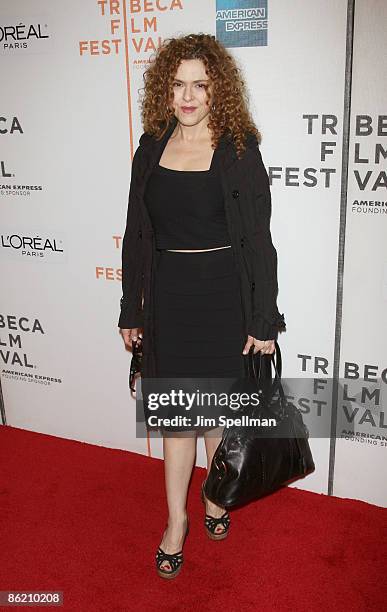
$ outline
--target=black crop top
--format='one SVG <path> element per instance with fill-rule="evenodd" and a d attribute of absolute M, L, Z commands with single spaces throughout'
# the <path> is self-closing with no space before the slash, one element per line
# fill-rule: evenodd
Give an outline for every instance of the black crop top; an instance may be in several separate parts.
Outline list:
<path fill-rule="evenodd" d="M 206 171 L 198 171 L 190 170 L 182 171 L 170 169 L 156 164 L 147 183 L 144 198 L 155 234 L 156 244 L 156 249 L 204 249 L 230 245 L 230 240 L 224 206 L 223 194 L 219 175 L 216 170 L 214 153 L 210 169 Z"/>

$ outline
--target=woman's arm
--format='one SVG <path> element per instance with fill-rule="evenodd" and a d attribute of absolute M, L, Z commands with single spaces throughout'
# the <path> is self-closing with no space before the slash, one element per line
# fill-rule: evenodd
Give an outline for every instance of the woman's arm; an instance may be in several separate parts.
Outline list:
<path fill-rule="evenodd" d="M 278 286 L 277 275 L 277 253 L 272 241 L 270 228 L 271 212 L 271 196 L 269 179 L 258 145 L 252 149 L 250 157 L 252 174 L 256 190 L 256 204 L 259 208 L 258 212 L 259 226 L 259 249 L 257 250 L 259 277 L 255 283 L 255 287 L 253 291 L 253 311 L 248 333 L 258 340 L 277 340 L 278 332 L 286 328 L 284 313 L 280 314 L 277 305 Z"/>
<path fill-rule="evenodd" d="M 143 312 L 142 308 L 143 294 L 142 269 L 142 242 L 139 238 L 139 234 L 141 227 L 140 205 L 138 193 L 138 182 L 141 153 L 141 147 L 138 147 L 133 158 L 131 171 L 131 175 L 125 233 L 123 238 L 122 247 L 122 296 L 120 302 L 121 310 L 118 325 L 121 329 L 127 329 L 143 327 Z"/>

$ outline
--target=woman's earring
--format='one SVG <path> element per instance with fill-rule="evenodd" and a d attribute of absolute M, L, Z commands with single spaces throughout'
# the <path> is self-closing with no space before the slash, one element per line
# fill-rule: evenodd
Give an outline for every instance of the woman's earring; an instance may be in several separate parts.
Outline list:
<path fill-rule="evenodd" d="M 215 111 L 216 107 L 216 106 L 214 103 L 211 108 L 212 111 Z"/>

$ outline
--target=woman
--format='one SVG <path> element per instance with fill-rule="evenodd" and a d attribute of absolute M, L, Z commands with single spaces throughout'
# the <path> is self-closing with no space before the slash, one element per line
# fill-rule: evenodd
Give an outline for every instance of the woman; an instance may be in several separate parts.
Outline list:
<path fill-rule="evenodd" d="M 275 350 L 274 341 L 285 323 L 277 308 L 277 258 L 270 234 L 270 193 L 267 176 L 258 149 L 259 135 L 247 108 L 244 84 L 234 60 L 213 36 L 201 34 L 165 40 L 145 74 L 145 93 L 142 103 L 143 134 L 133 160 L 127 222 L 122 251 L 123 293 L 119 326 L 126 346 L 131 349 L 133 341 L 143 338 L 143 361 L 142 376 L 172 377 L 240 377 L 244 371 L 243 355 L 253 346 L 254 353 L 272 354 Z M 164 578 L 174 578 L 180 570 L 183 561 L 182 546 L 189 527 L 186 506 L 188 484 L 195 460 L 196 436 L 179 435 L 179 428 L 163 429 L 166 492 L 169 516 L 156 556 L 157 573 Z M 217 540 L 227 536 L 230 524 L 229 512 L 210 501 L 201 493 L 206 510 L 205 525 L 208 536 Z M 208 470 L 222 434 L 218 431 L 204 431 Z"/>

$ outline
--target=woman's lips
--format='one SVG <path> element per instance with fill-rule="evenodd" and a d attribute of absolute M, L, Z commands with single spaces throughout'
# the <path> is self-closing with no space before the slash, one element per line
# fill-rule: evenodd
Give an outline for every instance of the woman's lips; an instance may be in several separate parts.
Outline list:
<path fill-rule="evenodd" d="M 191 113 L 195 111 L 196 109 L 196 107 L 181 107 L 182 111 L 186 113 Z"/>

